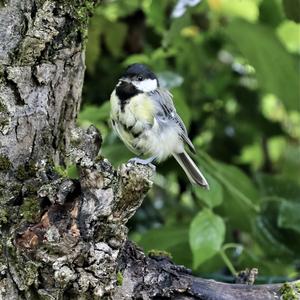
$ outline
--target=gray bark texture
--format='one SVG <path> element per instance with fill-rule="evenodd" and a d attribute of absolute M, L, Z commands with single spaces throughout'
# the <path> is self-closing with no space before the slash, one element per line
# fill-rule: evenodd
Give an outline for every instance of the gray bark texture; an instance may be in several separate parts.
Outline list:
<path fill-rule="evenodd" d="M 80 105 L 84 71 L 84 44 L 89 16 L 97 0 L 0 0 L 0 245 L 0 299 L 59 299 L 232 299 L 279 299 L 280 294 L 278 285 L 251 286 L 247 285 L 230 285 L 193 277 L 188 269 L 173 264 L 168 258 L 157 256 L 148 257 L 139 249 L 127 240 L 127 230 L 126 223 L 140 206 L 145 195 L 151 187 L 153 171 L 150 167 L 130 164 L 121 165 L 117 170 L 104 158 L 98 155 L 101 145 L 101 136 L 95 127 L 84 130 L 76 127 L 76 118 Z M 79 169 L 78 179 L 70 179 L 58 166 L 64 167 L 71 164 Z"/>

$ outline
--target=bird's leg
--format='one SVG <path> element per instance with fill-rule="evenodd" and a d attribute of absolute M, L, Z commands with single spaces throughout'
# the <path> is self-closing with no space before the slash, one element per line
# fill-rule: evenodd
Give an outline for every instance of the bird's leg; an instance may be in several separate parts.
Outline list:
<path fill-rule="evenodd" d="M 147 165 L 149 164 L 150 167 L 155 168 L 155 167 L 152 163 L 155 159 L 157 157 L 153 156 L 147 159 L 142 159 L 138 157 L 135 157 L 129 160 L 130 163 L 138 164 Z"/>
<path fill-rule="evenodd" d="M 151 157 L 147 159 L 142 159 L 138 157 L 135 157 L 129 160 L 129 162 L 134 163 L 140 164 L 144 165 L 149 164 L 155 159 L 154 155 L 153 157 Z"/>

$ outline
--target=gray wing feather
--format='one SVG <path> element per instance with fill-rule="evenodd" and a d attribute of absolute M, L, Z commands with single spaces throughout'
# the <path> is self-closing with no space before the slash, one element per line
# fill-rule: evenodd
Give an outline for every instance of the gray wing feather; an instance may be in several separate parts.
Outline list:
<path fill-rule="evenodd" d="M 179 127 L 180 129 L 180 133 L 182 138 L 192 152 L 195 153 L 195 149 L 190 139 L 189 139 L 187 131 L 185 126 L 182 120 L 178 114 L 177 113 L 173 102 L 172 95 L 168 90 L 160 89 L 156 89 L 156 90 L 149 93 L 149 95 L 156 105 L 156 114 L 158 121 L 160 121 L 164 122 L 167 120 L 171 120 L 175 122 Z"/>

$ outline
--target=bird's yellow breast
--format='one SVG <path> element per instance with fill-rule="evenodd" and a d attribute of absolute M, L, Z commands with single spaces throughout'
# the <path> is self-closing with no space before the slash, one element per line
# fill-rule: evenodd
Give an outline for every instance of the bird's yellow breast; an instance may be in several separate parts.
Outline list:
<path fill-rule="evenodd" d="M 128 104 L 128 110 L 134 115 L 136 119 L 141 121 L 145 121 L 149 123 L 153 123 L 154 113 L 154 104 L 153 102 L 147 95 L 143 94 L 139 94 L 133 97 L 132 97 Z"/>
<path fill-rule="evenodd" d="M 139 94 L 129 99 L 127 104 L 125 106 L 123 111 L 121 111 L 121 108 L 118 97 L 117 97 L 115 92 L 113 92 L 110 99 L 111 103 L 111 117 L 114 119 L 122 118 L 121 119 L 129 120 L 133 118 L 137 121 L 140 121 L 149 123 L 153 123 L 155 109 L 153 101 L 145 94 Z"/>

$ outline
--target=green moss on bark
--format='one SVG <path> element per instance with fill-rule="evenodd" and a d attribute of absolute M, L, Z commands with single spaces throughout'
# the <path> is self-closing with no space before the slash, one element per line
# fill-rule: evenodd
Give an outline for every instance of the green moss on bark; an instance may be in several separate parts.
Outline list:
<path fill-rule="evenodd" d="M 163 250 L 152 249 L 148 251 L 148 256 L 151 257 L 164 257 L 172 259 L 172 257 L 171 253 L 168 252 Z"/>
<path fill-rule="evenodd" d="M 123 275 L 119 270 L 117 273 L 117 286 L 122 286 L 123 282 Z"/>
<path fill-rule="evenodd" d="M 86 0 L 88 1 L 83 1 L 82 5 L 79 6 L 76 10 L 76 14 L 77 18 L 81 23 L 85 23 L 87 18 L 93 13 L 94 6 L 94 2 L 96 1 L 90 1 Z"/>
<path fill-rule="evenodd" d="M 65 0 L 65 4 L 67 8 L 67 9 L 71 7 L 72 11 L 70 13 L 74 18 L 76 22 L 76 26 L 73 27 L 79 30 L 79 31 L 83 40 L 85 40 L 87 36 L 88 23 L 89 19 L 89 18 L 93 13 L 95 6 L 98 1 L 94 0 L 83 0 L 79 1 L 71 0 Z"/>
<path fill-rule="evenodd" d="M 0 115 L 0 130 L 2 130 L 5 126 L 9 125 L 9 121 L 6 119 L 2 119 Z"/>
<path fill-rule="evenodd" d="M 7 112 L 7 109 L 5 105 L 1 102 L 1 98 L 0 101 L 0 113 Z"/>
<path fill-rule="evenodd" d="M 7 156 L 1 155 L 0 156 L 0 172 L 3 171 L 8 171 L 10 168 L 11 167 L 11 163 Z"/>
<path fill-rule="evenodd" d="M 23 253 L 24 252 L 17 247 L 16 246 L 13 238 L 8 239 L 6 242 L 6 254 L 14 271 L 14 276 L 18 277 L 19 286 L 20 290 L 30 292 L 30 287 L 37 282 L 38 272 L 40 265 L 41 264 L 28 259 Z M 38 298 L 32 297 L 24 297 L 27 299 L 36 299 Z"/>
<path fill-rule="evenodd" d="M 74 45 L 74 41 L 79 47 L 86 38 L 89 16 L 92 15 L 96 1 L 88 0 L 71 0 L 51 1 L 39 0 L 36 5 L 38 10 L 36 16 L 36 18 L 29 28 L 29 32 L 38 30 L 42 32 L 42 38 L 36 38 L 27 33 L 26 37 L 23 41 L 19 48 L 16 59 L 20 62 L 28 64 L 35 63 L 36 59 L 41 57 L 45 53 L 51 55 L 54 53 L 64 45 Z M 37 26 L 45 20 L 45 29 L 41 28 L 34 28 Z M 64 17 L 65 21 L 63 26 L 57 26 Z M 47 35 L 43 33 L 47 31 Z"/>
<path fill-rule="evenodd" d="M 17 169 L 16 174 L 16 178 L 20 180 L 20 181 L 24 181 L 35 176 L 36 172 L 36 168 L 34 163 L 32 162 L 29 163 L 25 165 L 20 165 Z"/>
<path fill-rule="evenodd" d="M 20 196 L 22 195 L 21 192 L 24 187 L 24 185 L 23 184 L 19 184 L 14 181 L 11 180 L 7 181 L 5 179 L 0 179 L 0 227 L 4 224 L 5 224 L 11 221 L 17 222 L 18 218 L 20 217 L 19 212 L 19 205 L 21 205 L 23 200 Z"/>
<path fill-rule="evenodd" d="M 0 208 L 0 229 L 2 224 L 6 224 L 8 220 L 8 215 L 6 210 L 2 208 Z"/>
<path fill-rule="evenodd" d="M 27 197 L 29 198 L 25 198 L 23 203 L 20 208 L 20 213 L 23 218 L 29 222 L 34 222 L 38 221 L 39 214 L 40 210 L 39 202 L 38 202 L 37 198 L 33 197 Z"/>
<path fill-rule="evenodd" d="M 282 300 L 298 300 L 300 296 L 300 281 L 298 281 L 294 283 L 284 283 L 281 287 L 280 289 L 281 297 Z"/>
<path fill-rule="evenodd" d="M 7 223 L 7 210 L 5 209 L 5 205 L 2 204 L 5 204 L 4 197 L 4 191 L 5 185 L 0 182 L 0 227 L 1 229 L 1 225 Z"/>
<path fill-rule="evenodd" d="M 38 188 L 36 185 L 30 184 L 26 184 L 25 189 L 26 187 L 26 191 L 28 195 L 36 195 Z"/>

